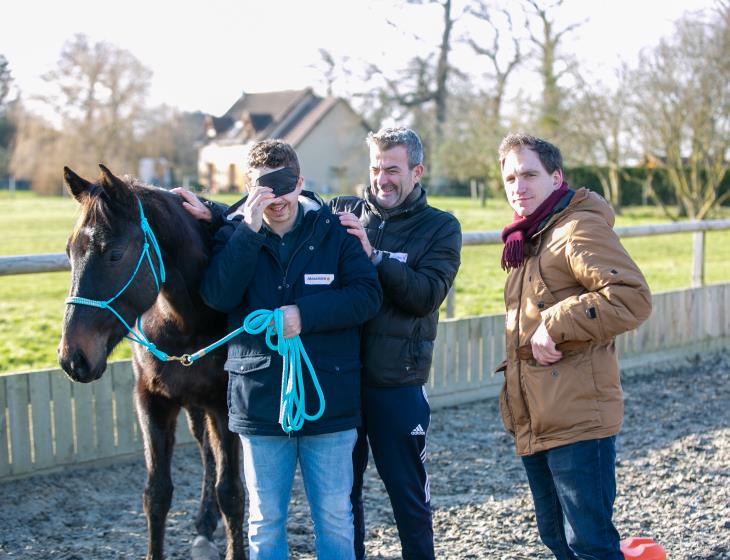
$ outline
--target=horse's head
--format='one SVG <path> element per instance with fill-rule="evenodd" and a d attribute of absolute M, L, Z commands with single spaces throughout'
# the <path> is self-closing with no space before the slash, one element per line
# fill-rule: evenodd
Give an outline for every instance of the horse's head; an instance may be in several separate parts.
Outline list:
<path fill-rule="evenodd" d="M 142 258 L 147 238 L 140 226 L 140 208 L 133 187 L 122 179 L 116 177 L 105 167 L 100 165 L 102 173 L 100 179 L 93 183 L 85 180 L 69 169 L 64 167 L 64 179 L 72 194 L 81 206 L 81 213 L 76 225 L 67 242 L 67 252 L 71 265 L 70 303 L 66 308 L 58 356 L 62 368 L 75 381 L 88 382 L 98 379 L 106 369 L 107 356 L 126 334 L 128 330 L 110 309 L 74 302 L 82 297 L 85 301 L 106 302 L 114 298 L 109 305 L 130 325 L 134 325 L 134 320 L 153 304 L 158 294 L 157 282 L 151 264 L 157 269 L 160 265 L 154 252 Z"/>

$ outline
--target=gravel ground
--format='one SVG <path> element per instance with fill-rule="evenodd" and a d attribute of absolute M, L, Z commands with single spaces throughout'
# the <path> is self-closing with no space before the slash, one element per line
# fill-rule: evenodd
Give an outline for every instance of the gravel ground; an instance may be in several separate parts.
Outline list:
<path fill-rule="evenodd" d="M 730 559 L 730 353 L 678 363 L 675 369 L 650 372 L 625 379 L 626 403 L 625 427 L 618 441 L 618 492 L 615 521 L 622 536 L 651 536 L 666 548 L 669 559 Z M 496 399 L 434 411 L 429 438 L 431 487 L 438 558 L 550 559 L 539 542 L 526 480 L 509 437 L 501 430 Z M 145 475 L 141 457 L 108 467 L 82 468 L 0 484 L 0 557 L 30 559 L 90 559 L 143 558 L 146 550 L 146 532 L 140 497 Z M 175 497 L 168 520 L 167 553 L 170 559 L 189 558 L 194 534 L 192 519 L 197 506 L 200 472 L 197 451 L 191 447 L 177 450 L 174 465 Z M 399 544 L 384 489 L 371 465 L 366 483 L 369 558 L 399 559 Z M 296 482 L 289 527 L 291 558 L 313 558 L 311 528 L 300 481 Z"/>

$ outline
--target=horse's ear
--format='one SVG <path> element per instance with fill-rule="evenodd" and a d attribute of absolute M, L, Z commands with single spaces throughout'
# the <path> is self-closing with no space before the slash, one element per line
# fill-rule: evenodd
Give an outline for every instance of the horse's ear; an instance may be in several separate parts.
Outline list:
<path fill-rule="evenodd" d="M 100 163 L 99 165 L 102 175 L 100 183 L 105 192 L 110 199 L 125 205 L 132 203 L 133 199 L 131 190 L 128 184 L 111 173 L 111 172 L 107 167 Z"/>
<path fill-rule="evenodd" d="M 68 167 L 64 166 L 64 180 L 75 199 L 80 202 L 83 198 L 89 194 L 93 187 L 93 184 L 80 177 Z"/>

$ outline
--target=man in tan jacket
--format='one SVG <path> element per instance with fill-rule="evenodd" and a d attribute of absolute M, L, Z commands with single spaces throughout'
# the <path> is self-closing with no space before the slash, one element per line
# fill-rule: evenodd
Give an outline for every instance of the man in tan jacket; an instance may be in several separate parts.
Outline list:
<path fill-rule="evenodd" d="M 544 140 L 523 134 L 509 134 L 498 149 L 506 196 L 514 211 L 514 220 L 501 232 L 505 244 L 501 266 L 510 271 L 505 286 L 507 359 L 504 368 L 505 380 L 500 398 L 500 410 L 505 427 L 513 436 L 527 474 L 533 497 L 540 537 L 558 559 L 624 560 L 612 516 L 615 493 L 615 440 L 623 418 L 623 400 L 614 337 L 640 325 L 651 313 L 651 296 L 645 279 L 613 231 L 614 215 L 604 198 L 586 189 L 573 190 L 564 182 L 560 150 Z"/>

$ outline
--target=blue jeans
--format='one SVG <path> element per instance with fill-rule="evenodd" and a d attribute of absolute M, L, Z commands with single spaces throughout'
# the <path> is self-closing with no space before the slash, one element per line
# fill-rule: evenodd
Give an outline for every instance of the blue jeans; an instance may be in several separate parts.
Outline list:
<path fill-rule="evenodd" d="M 624 560 L 620 550 L 619 535 L 612 522 L 613 506 L 616 494 L 615 471 L 615 436 L 606 438 L 583 441 L 522 457 L 534 502 L 540 538 L 558 560 Z"/>
<path fill-rule="evenodd" d="M 335 433 L 307 436 L 255 436 L 241 435 L 245 481 L 249 496 L 249 544 L 250 560 L 282 560 L 288 557 L 286 524 L 292 485 L 297 463 L 299 463 L 314 525 L 316 553 L 319 560 L 345 560 L 354 558 L 353 521 L 350 499 L 353 477 L 351 457 L 357 434 L 355 428 Z"/>

